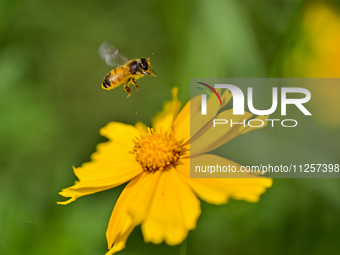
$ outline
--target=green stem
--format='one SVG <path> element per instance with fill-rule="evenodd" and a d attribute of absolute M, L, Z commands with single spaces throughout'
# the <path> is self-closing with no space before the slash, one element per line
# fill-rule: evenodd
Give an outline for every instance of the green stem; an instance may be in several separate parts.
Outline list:
<path fill-rule="evenodd" d="M 187 253 L 187 239 L 185 239 L 180 246 L 180 248 L 179 255 L 186 255 Z"/>

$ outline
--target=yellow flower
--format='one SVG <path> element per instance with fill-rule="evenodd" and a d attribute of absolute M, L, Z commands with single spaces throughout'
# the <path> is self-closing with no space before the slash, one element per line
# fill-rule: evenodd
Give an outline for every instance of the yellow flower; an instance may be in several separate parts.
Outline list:
<path fill-rule="evenodd" d="M 284 74 L 288 77 L 295 77 L 328 78 L 333 77 L 338 78 L 340 74 L 340 65 L 339 61 L 340 55 L 340 50 L 339 46 L 340 42 L 340 17 L 337 10 L 326 4 L 321 2 L 320 2 L 307 5 L 302 22 L 302 28 L 296 39 L 295 45 L 294 46 L 289 53 L 284 63 Z"/>
<path fill-rule="evenodd" d="M 284 76 L 289 77 L 328 78 L 336 78 L 340 77 L 340 19 L 339 11 L 327 3 L 318 2 L 307 5 L 302 22 L 301 32 L 296 39 L 294 46 L 290 51 L 283 64 Z M 312 99 L 310 103 L 314 119 L 322 126 L 328 128 L 340 128 L 340 119 L 333 116 L 340 116 L 340 101 L 338 100 L 340 91 L 340 86 L 336 82 L 328 82 L 326 86 L 318 83 L 312 84 L 308 87 L 312 94 Z"/>
<path fill-rule="evenodd" d="M 153 119 L 153 128 L 148 128 L 140 122 L 135 126 L 114 122 L 110 123 L 100 130 L 101 135 L 108 137 L 109 141 L 98 145 L 97 152 L 92 155 L 91 161 L 73 169 L 79 180 L 72 186 L 61 191 L 60 195 L 71 198 L 58 204 L 67 204 L 82 196 L 109 189 L 130 181 L 125 188 L 118 199 L 111 216 L 106 234 L 109 250 L 108 254 L 112 254 L 124 248 L 127 239 L 135 226 L 140 225 L 145 241 L 157 244 L 164 241 L 170 245 L 176 245 L 180 243 L 186 238 L 188 231 L 194 229 L 200 213 L 200 202 L 197 196 L 210 203 L 217 204 L 222 204 L 227 202 L 229 198 L 241 199 L 252 202 L 256 202 L 267 187 L 271 186 L 273 180 L 266 178 L 194 178 L 190 179 L 190 101 L 186 104 L 179 114 L 180 104 L 177 100 L 177 89 L 173 89 L 173 101 L 166 103 L 163 111 Z M 224 128 L 223 134 L 209 135 L 209 139 L 200 144 L 200 152 L 191 152 L 191 160 L 203 160 L 210 159 L 223 165 L 231 164 L 241 166 L 236 163 L 221 157 L 205 153 L 211 150 L 242 133 L 246 133 L 250 130 L 241 126 L 236 128 Z M 196 132 L 199 136 L 192 137 L 193 142 L 200 142 L 200 136 L 209 133 L 209 129 L 202 129 L 217 113 L 220 108 L 208 101 L 209 109 L 215 108 L 213 115 L 205 116 L 196 123 L 197 127 Z M 225 92 L 222 97 L 226 105 L 231 96 L 229 92 Z M 248 114 L 247 119 L 252 115 Z M 218 142 L 214 138 L 218 138 Z"/>

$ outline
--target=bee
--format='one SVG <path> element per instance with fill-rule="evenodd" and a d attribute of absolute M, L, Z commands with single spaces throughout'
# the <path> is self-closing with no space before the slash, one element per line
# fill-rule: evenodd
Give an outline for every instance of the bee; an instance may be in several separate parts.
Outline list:
<path fill-rule="evenodd" d="M 136 87 L 138 93 L 139 86 L 136 80 L 146 75 L 151 75 L 157 77 L 150 63 L 150 57 L 146 58 L 132 59 L 130 60 L 121 54 L 118 49 L 104 41 L 101 45 L 98 51 L 100 55 L 106 63 L 110 66 L 115 66 L 116 68 L 109 72 L 105 77 L 102 84 L 102 88 L 106 90 L 110 90 L 115 88 L 119 86 L 124 82 L 124 89 L 128 94 L 127 98 L 129 98 L 131 94 L 130 82 Z"/>

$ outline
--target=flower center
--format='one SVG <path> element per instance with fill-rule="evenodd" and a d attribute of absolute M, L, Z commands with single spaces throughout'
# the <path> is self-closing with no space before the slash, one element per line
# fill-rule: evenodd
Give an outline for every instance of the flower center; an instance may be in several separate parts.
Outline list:
<path fill-rule="evenodd" d="M 152 129 L 148 128 L 147 134 L 144 134 L 139 137 L 135 138 L 134 145 L 132 153 L 136 155 L 136 159 L 141 165 L 144 171 L 156 171 L 158 170 L 162 171 L 167 169 L 176 164 L 180 156 L 181 152 L 181 143 L 175 140 L 173 132 L 162 132 L 162 130 L 156 132 Z"/>

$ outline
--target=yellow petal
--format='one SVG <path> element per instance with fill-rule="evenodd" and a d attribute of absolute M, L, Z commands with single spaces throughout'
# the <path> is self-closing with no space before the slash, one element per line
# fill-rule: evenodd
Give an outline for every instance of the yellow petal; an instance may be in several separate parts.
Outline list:
<path fill-rule="evenodd" d="M 176 87 L 172 89 L 172 93 L 173 99 L 174 100 L 166 102 L 163 107 L 163 110 L 154 117 L 152 121 L 153 126 L 156 130 L 160 128 L 164 129 L 162 130 L 167 130 L 171 129 L 176 116 L 177 116 L 178 112 L 180 108 L 181 104 L 177 99 L 178 89 L 177 87 Z"/>
<path fill-rule="evenodd" d="M 178 115 L 174 123 L 173 127 L 176 139 L 179 141 L 183 140 L 183 142 L 186 142 L 208 123 L 214 117 L 215 117 L 219 109 L 227 104 L 231 98 L 231 93 L 227 89 L 221 96 L 221 101 L 223 102 L 222 107 L 220 104 L 216 104 L 214 100 L 209 97 L 207 104 L 208 111 L 207 115 L 201 115 L 201 96 L 196 96 L 191 99 L 183 108 Z M 220 89 L 217 89 L 218 93 L 221 94 Z"/>
<path fill-rule="evenodd" d="M 192 137 L 217 115 L 218 111 L 226 105 L 230 100 L 232 96 L 232 95 L 229 90 L 225 90 L 223 94 L 221 96 L 221 89 L 216 90 L 220 96 L 222 103 L 222 105 L 219 104 L 210 97 L 208 98 L 207 103 L 207 114 L 202 116 L 201 111 L 201 95 L 196 96 L 191 99 L 190 100 L 190 119 L 191 117 L 190 137 Z"/>
<path fill-rule="evenodd" d="M 188 102 L 180 112 L 177 117 L 174 123 L 173 128 L 175 137 L 177 141 L 179 141 L 183 140 L 183 142 L 187 142 L 190 138 L 190 101 L 188 101 Z"/>
<path fill-rule="evenodd" d="M 145 219 L 142 224 L 142 230 L 145 241 L 152 242 L 157 244 L 163 241 L 170 245 L 176 245 L 182 242 L 186 237 L 189 230 L 195 228 L 197 219 L 200 214 L 200 202 L 187 184 L 180 179 L 176 170 L 172 169 L 161 172 L 161 176 L 154 194 L 148 194 L 153 196 L 153 199 Z"/>
<path fill-rule="evenodd" d="M 129 214 L 130 214 L 134 224 L 137 225 L 141 223 L 145 220 L 149 211 L 150 205 L 152 201 L 154 195 L 157 191 L 156 189 L 158 185 L 160 178 L 162 174 L 162 171 L 157 171 L 155 172 L 143 172 L 143 173 L 139 181 L 139 186 L 135 190 L 135 194 L 131 200 L 129 207 Z"/>
<path fill-rule="evenodd" d="M 143 171 L 139 163 L 135 161 L 134 156 L 126 151 L 125 147 L 121 147 L 121 146 L 111 142 L 98 145 L 98 151 L 92 157 L 93 161 L 84 164 L 78 168 L 73 167 L 75 174 L 79 180 L 72 186 L 62 190 L 59 194 L 65 197 L 70 197 L 70 199 L 66 201 L 57 203 L 64 205 L 73 201 L 80 197 L 115 187 L 120 185 L 130 180 Z"/>
<path fill-rule="evenodd" d="M 142 173 L 129 182 L 119 197 L 112 213 L 106 233 L 107 243 L 110 250 L 107 254 L 112 254 L 124 248 L 127 239 L 130 234 L 135 226 L 132 221 L 131 217 L 128 213 L 128 208 L 131 201 L 140 188 L 142 182 L 140 182 L 142 175 Z"/>
<path fill-rule="evenodd" d="M 146 134 L 147 132 L 147 128 L 148 128 L 145 124 L 141 122 L 137 122 L 135 125 L 135 127 L 141 132 L 139 133 Z"/>
<path fill-rule="evenodd" d="M 134 228 L 134 227 L 132 224 L 129 229 L 125 232 L 119 236 L 117 238 L 114 245 L 105 255 L 111 255 L 125 248 L 127 239 L 131 233 Z"/>
<path fill-rule="evenodd" d="M 110 141 L 97 145 L 97 151 L 91 157 L 92 161 L 84 164 L 78 168 L 74 167 L 74 171 L 79 180 L 72 186 L 62 190 L 59 194 L 70 199 L 66 201 L 57 203 L 64 205 L 76 200 L 79 197 L 105 190 L 118 186 L 130 180 L 143 171 L 140 165 L 135 159 L 133 154 L 129 153 L 133 148 L 133 139 L 141 133 L 134 126 L 112 122 L 101 129 L 101 134 L 110 139 Z"/>
<path fill-rule="evenodd" d="M 124 145 L 115 141 L 109 141 L 102 143 L 98 144 L 96 148 L 98 150 L 92 154 L 91 157 L 92 162 L 87 162 L 82 165 L 85 166 L 88 164 L 92 164 L 94 162 L 98 163 L 101 162 L 105 165 L 106 162 L 110 163 L 111 162 L 115 162 L 113 163 L 132 161 L 134 160 L 134 156 L 129 152 L 133 150 L 133 144 L 132 147 L 127 147 Z"/>
<path fill-rule="evenodd" d="M 135 127 L 131 125 L 121 123 L 117 122 L 111 122 L 108 124 L 100 130 L 100 134 L 104 136 L 118 144 L 130 150 L 133 148 L 133 139 L 138 136 L 140 135 L 140 131 Z"/>
<path fill-rule="evenodd" d="M 199 197 L 209 203 L 216 204 L 222 204 L 227 202 L 231 198 L 248 201 L 249 202 L 254 202 L 258 201 L 261 194 L 265 192 L 266 189 L 272 185 L 272 179 L 268 178 L 257 178 L 249 174 L 240 174 L 240 176 L 249 176 L 249 178 L 190 178 L 190 173 L 189 168 L 185 165 L 189 165 L 189 162 L 184 162 L 184 164 L 177 167 L 177 169 L 182 175 L 183 180 L 187 182 Z M 191 164 L 195 165 L 199 165 L 203 162 L 211 162 L 211 164 L 218 164 L 221 166 L 233 165 L 240 168 L 240 165 L 234 162 L 216 155 L 206 154 L 195 157 L 191 159 Z"/>
<path fill-rule="evenodd" d="M 240 134 L 240 128 L 244 124 L 235 124 L 245 122 L 253 115 L 245 111 L 245 115 L 233 115 L 233 110 L 229 109 L 224 111 L 217 115 L 214 119 L 220 119 L 229 121 L 227 124 L 216 124 L 214 128 L 212 119 L 209 123 L 196 134 L 191 140 L 191 155 L 193 156 L 205 153 L 217 148 L 222 145 L 229 141 Z M 231 127 L 231 120 L 233 124 Z"/>
<path fill-rule="evenodd" d="M 71 199 L 61 202 L 57 204 L 64 205 L 68 204 L 74 201 L 80 197 L 98 192 L 116 187 L 130 180 L 142 172 L 142 168 L 139 165 L 133 168 L 131 164 L 121 164 L 119 165 L 115 165 L 115 167 L 120 167 L 119 171 L 114 171 L 114 168 L 110 173 L 109 169 L 101 166 L 95 170 L 104 170 L 102 171 L 94 171 L 85 178 L 80 181 L 76 181 L 74 185 L 70 187 L 64 189 L 58 193 L 62 196 Z M 76 169 L 74 167 L 74 172 L 82 172 L 80 168 Z"/>
<path fill-rule="evenodd" d="M 246 127 L 242 126 L 239 129 L 240 134 L 244 134 L 254 130 L 263 128 L 267 126 L 268 124 L 267 120 L 269 117 L 269 115 L 265 115 L 267 116 L 259 116 L 253 119 L 255 120 L 259 120 L 252 124 L 251 125 L 253 126 L 247 125 Z M 260 125 L 264 124 L 263 125 L 263 126 Z"/>

